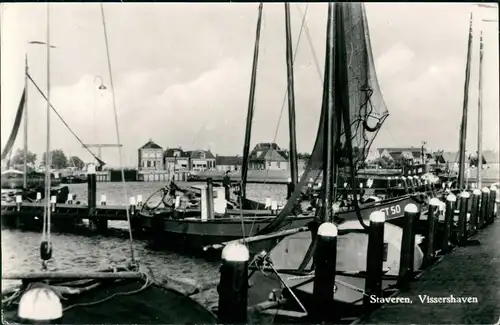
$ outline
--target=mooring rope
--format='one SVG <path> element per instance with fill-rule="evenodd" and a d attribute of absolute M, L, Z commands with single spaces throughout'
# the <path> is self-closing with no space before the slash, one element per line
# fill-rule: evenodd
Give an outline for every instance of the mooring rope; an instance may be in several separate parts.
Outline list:
<path fill-rule="evenodd" d="M 100 5 L 102 20 L 104 34 L 105 44 L 107 56 L 107 62 L 109 74 L 111 91 L 112 95 L 112 102 L 114 114 L 115 127 L 118 147 L 119 155 L 119 159 L 125 202 L 127 202 L 128 197 L 127 192 L 127 188 L 125 180 L 125 176 L 123 164 L 123 159 L 119 128 L 118 117 L 116 105 L 115 95 L 112 71 L 109 48 L 107 32 L 104 9 L 102 2 Z M 131 261 L 134 264 L 136 264 L 134 251 L 132 231 L 129 209 L 125 209 L 126 213 L 127 220 L 128 226 L 130 247 Z"/>

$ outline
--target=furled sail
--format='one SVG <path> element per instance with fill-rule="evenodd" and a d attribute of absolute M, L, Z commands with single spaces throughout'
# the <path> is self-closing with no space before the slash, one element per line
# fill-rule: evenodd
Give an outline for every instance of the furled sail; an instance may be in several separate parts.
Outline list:
<path fill-rule="evenodd" d="M 13 127 L 11 133 L 5 146 L 3 150 L 2 151 L 1 160 L 4 160 L 11 151 L 15 142 L 19 129 L 22 120 L 24 109 L 25 103 L 26 89 L 24 89 L 20 100 L 17 112 L 15 118 Z"/>
<path fill-rule="evenodd" d="M 337 125 L 341 130 L 340 143 L 336 144 L 336 156 L 340 158 L 336 163 L 339 177 L 337 184 L 341 183 L 355 175 L 367 157 L 371 145 L 384 121 L 389 114 L 382 96 L 377 79 L 371 47 L 368 26 L 364 4 L 360 3 L 335 3 L 340 6 L 341 14 L 334 21 L 334 25 L 343 24 L 343 37 L 334 36 L 336 46 L 345 48 L 346 53 L 347 85 L 348 107 L 336 108 L 337 112 L 342 108 L 343 114 L 347 114 L 348 119 L 337 120 Z M 327 109 L 326 91 L 325 91 L 315 144 L 305 171 L 296 187 L 294 192 L 281 212 L 270 224 L 261 230 L 258 234 L 264 234 L 280 230 L 286 226 L 286 217 L 295 214 L 303 196 L 306 191 L 311 179 L 316 182 L 322 174 L 323 170 L 324 142 L 325 133 L 324 120 L 327 115 Z M 327 73 L 325 73 L 324 87 L 326 87 Z M 349 159 L 349 151 L 352 151 L 352 159 Z M 326 60 L 330 54 L 326 53 Z M 345 129 L 344 124 L 350 126 Z M 338 30 L 336 25 L 333 30 Z M 351 186 L 356 186 L 354 181 Z"/>

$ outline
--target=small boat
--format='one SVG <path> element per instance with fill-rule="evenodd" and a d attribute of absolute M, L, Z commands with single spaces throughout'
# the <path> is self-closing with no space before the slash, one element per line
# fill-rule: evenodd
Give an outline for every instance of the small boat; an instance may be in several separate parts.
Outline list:
<path fill-rule="evenodd" d="M 24 173 L 20 171 L 14 169 L 10 169 L 1 173 L 1 189 L 24 189 Z M 27 174 L 27 188 L 32 189 L 45 188 L 45 175 L 42 173 L 35 172 L 31 172 Z M 61 179 L 57 177 L 56 178 L 57 174 L 51 173 L 51 187 L 58 187 L 61 183 Z"/>

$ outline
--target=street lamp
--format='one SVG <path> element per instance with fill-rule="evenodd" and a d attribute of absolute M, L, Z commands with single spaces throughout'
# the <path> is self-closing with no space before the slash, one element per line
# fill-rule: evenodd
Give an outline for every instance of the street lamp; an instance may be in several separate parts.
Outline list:
<path fill-rule="evenodd" d="M 96 84 L 96 81 L 99 81 L 100 83 L 98 87 L 99 90 L 105 90 L 108 88 L 104 85 L 103 80 L 101 76 L 95 76 L 94 80 L 94 84 Z"/>

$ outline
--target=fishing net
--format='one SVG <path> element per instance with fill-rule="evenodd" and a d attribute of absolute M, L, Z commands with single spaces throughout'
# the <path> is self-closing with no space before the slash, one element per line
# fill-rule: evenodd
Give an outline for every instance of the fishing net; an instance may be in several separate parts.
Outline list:
<path fill-rule="evenodd" d="M 344 33 L 340 43 L 334 43 L 345 48 L 348 85 L 347 86 L 349 108 L 343 109 L 349 117 L 349 128 L 347 133 L 342 119 L 340 141 L 336 149 L 336 162 L 339 178 L 336 183 L 342 183 L 351 175 L 351 171 L 357 172 L 365 161 L 371 145 L 384 121 L 389 114 L 378 84 L 370 41 L 368 26 L 365 9 L 363 3 L 336 3 L 335 5 L 340 6 L 342 21 Z M 266 227 L 261 230 L 261 234 L 272 232 L 283 228 L 283 221 L 287 216 L 294 214 L 308 188 L 319 180 L 323 172 L 325 128 L 325 119 L 328 115 L 327 92 L 324 90 L 322 107 L 315 144 L 306 168 L 294 192 L 277 218 Z M 327 60 L 330 56 L 327 45 L 327 52 L 325 56 L 325 78 L 324 87 L 327 88 Z M 348 158 L 348 146 L 352 147 L 352 160 Z M 333 19 L 334 26 L 333 30 L 337 30 L 339 21 Z M 335 107 L 333 111 L 338 111 L 339 107 Z M 336 97 L 339 92 L 334 89 Z M 346 138 L 346 133 L 351 136 Z M 337 53 L 342 49 L 337 49 Z"/>

